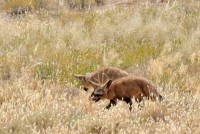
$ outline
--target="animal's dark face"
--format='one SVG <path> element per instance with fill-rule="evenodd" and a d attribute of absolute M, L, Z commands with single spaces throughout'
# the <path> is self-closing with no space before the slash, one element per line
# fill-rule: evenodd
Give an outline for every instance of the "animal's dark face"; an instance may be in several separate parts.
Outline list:
<path fill-rule="evenodd" d="M 89 81 L 92 86 L 93 86 L 94 90 L 95 91 L 91 94 L 90 98 L 91 100 L 96 102 L 104 98 L 105 98 L 106 95 L 112 82 L 112 80 L 108 80 L 105 84 L 101 85 L 99 85 L 91 81 Z"/>
<path fill-rule="evenodd" d="M 105 93 L 104 94 L 103 88 L 102 90 L 99 86 L 99 88 L 95 89 L 93 93 L 92 93 L 90 97 L 92 101 L 99 102 L 97 101 L 101 100 Z"/>
<path fill-rule="evenodd" d="M 91 84 L 86 80 L 85 81 L 81 81 L 81 82 L 83 85 L 83 90 L 88 91 L 88 89 L 92 88 Z"/>
<path fill-rule="evenodd" d="M 78 79 L 82 84 L 83 86 L 83 90 L 88 91 L 88 89 L 92 88 L 91 84 L 90 84 L 84 75 L 74 75 L 74 77 Z"/>

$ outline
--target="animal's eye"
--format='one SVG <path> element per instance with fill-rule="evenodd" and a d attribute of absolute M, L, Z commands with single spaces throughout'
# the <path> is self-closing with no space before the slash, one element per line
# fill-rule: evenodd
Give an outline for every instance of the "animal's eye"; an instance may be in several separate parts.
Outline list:
<path fill-rule="evenodd" d="M 98 97 L 103 95 L 104 94 L 100 91 L 96 91 L 95 93 L 94 91 L 94 95 Z"/>

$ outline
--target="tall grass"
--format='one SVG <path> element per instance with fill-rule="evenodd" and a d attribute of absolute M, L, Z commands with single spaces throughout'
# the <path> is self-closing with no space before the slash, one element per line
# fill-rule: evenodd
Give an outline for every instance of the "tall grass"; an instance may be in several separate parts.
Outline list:
<path fill-rule="evenodd" d="M 70 11 L 64 7 L 55 11 L 47 12 L 34 13 L 23 16 L 12 17 L 4 16 L 0 17 L 0 114 L 0 133 L 200 133 L 199 121 L 200 89 L 200 39 L 200 17 L 199 12 L 200 8 L 198 0 L 194 0 L 190 2 L 177 0 L 166 3 L 153 3 L 146 1 L 133 1 L 133 5 L 128 7 L 119 7 L 115 5 L 92 11 Z M 98 103 L 89 102 L 88 97 L 91 94 L 85 92 L 78 88 L 80 85 L 72 76 L 73 73 L 84 74 L 104 66 L 117 66 L 133 74 L 144 76 L 151 80 L 157 85 L 159 92 L 166 98 L 162 103 L 145 101 L 145 107 L 140 111 L 135 103 L 133 112 L 129 112 L 127 105 L 121 102 L 115 107 L 108 111 L 102 109 L 108 101 L 102 101 Z"/>

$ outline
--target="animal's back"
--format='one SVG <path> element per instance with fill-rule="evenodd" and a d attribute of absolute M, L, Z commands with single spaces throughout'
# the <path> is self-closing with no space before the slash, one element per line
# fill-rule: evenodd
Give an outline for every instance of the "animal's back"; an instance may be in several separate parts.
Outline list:
<path fill-rule="evenodd" d="M 128 73 L 125 71 L 115 67 L 107 67 L 103 68 L 92 73 L 91 77 L 91 81 L 93 81 L 99 83 L 104 83 L 108 81 L 106 80 L 112 79 L 113 81 L 119 78 L 126 76 L 128 76 Z"/>
<path fill-rule="evenodd" d="M 157 93 L 155 87 L 155 85 L 154 87 L 152 83 L 151 85 L 151 82 L 144 78 L 133 76 L 125 76 L 127 77 L 123 77 L 118 79 L 114 81 L 110 87 L 110 89 L 114 90 L 115 94 L 119 97 L 127 97 L 132 98 L 134 96 L 136 97 L 143 94 L 145 96 L 149 96 L 149 93 L 152 92 L 156 92 L 157 95 Z"/>

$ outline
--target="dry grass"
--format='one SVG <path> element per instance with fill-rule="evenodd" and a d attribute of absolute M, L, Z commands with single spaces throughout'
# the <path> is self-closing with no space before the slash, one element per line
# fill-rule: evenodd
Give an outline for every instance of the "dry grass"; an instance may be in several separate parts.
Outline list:
<path fill-rule="evenodd" d="M 70 11 L 63 7 L 55 11 L 47 11 L 29 14 L 24 16 L 17 16 L 10 17 L 6 15 L 1 15 L 0 20 L 0 129 L 0 133 L 100 133 L 195 133 L 200 133 L 200 128 L 199 124 L 200 120 L 200 51 L 200 3 L 196 0 L 189 1 L 185 0 L 171 1 L 167 3 L 157 3 L 153 2 L 132 0 L 132 5 L 124 7 L 112 4 L 93 11 Z M 83 74 L 103 66 L 115 66 L 120 67 L 131 73 L 144 76 L 152 81 L 157 86 L 159 91 L 165 98 L 162 103 L 145 101 L 145 107 L 141 110 L 137 109 L 137 104 L 134 104 L 133 112 L 129 112 L 128 107 L 125 103 L 121 102 L 110 110 L 102 110 L 109 101 L 102 101 L 98 103 L 89 102 L 88 98 L 90 94 L 79 89 L 80 84 L 70 76 L 74 73 L 79 73 Z"/>

